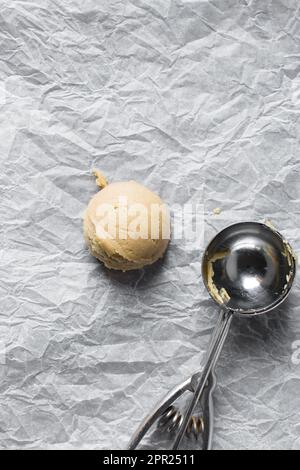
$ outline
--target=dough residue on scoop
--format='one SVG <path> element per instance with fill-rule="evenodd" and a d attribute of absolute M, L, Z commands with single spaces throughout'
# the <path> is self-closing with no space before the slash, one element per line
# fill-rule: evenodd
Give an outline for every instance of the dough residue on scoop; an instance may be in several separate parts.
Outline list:
<path fill-rule="evenodd" d="M 220 289 L 215 285 L 214 278 L 215 273 L 214 272 L 214 263 L 227 257 L 229 253 L 228 251 L 223 251 L 225 252 L 220 252 L 215 254 L 208 262 L 207 273 L 207 286 L 210 293 L 213 298 L 221 305 L 227 304 L 231 298 L 225 288 Z"/>

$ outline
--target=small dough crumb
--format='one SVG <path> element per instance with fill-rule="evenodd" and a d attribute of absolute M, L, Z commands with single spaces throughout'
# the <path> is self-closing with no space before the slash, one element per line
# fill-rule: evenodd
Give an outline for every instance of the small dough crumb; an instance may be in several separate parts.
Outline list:
<path fill-rule="evenodd" d="M 96 179 L 96 183 L 99 187 L 101 189 L 105 188 L 108 184 L 107 180 L 106 179 L 102 173 L 97 169 L 93 169 L 93 174 L 95 175 Z"/>
<path fill-rule="evenodd" d="M 222 211 L 221 208 L 218 207 L 213 209 L 213 214 L 216 215 L 220 215 Z"/>
<path fill-rule="evenodd" d="M 268 220 L 265 220 L 265 225 L 269 228 L 274 231 L 277 231 L 275 227 L 270 219 L 266 219 Z"/>

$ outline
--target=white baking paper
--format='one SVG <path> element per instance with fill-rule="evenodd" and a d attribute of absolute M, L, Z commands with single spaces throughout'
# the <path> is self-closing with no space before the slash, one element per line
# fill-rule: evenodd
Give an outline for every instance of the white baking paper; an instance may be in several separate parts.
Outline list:
<path fill-rule="evenodd" d="M 143 417 L 168 390 L 200 368 L 218 313 L 201 280 L 201 257 L 206 243 L 216 232 L 235 221 L 269 219 L 288 238 L 297 252 L 300 248 L 300 164 L 299 153 L 300 87 L 300 21 L 298 0 L 152 0 L 42 0 L 38 2 L 0 0 L 0 107 L 1 215 L 0 416 L 0 448 L 5 449 L 125 449 L 131 435 Z M 218 367 L 218 387 L 215 394 L 215 449 L 300 449 L 300 296 L 298 279 L 291 299 L 274 314 L 252 320 L 236 319 Z M 205 218 L 204 235 L 194 240 L 173 240 L 165 260 L 146 270 L 127 274 L 108 271 L 89 255 L 82 236 L 82 214 L 90 198 L 97 191 L 91 168 L 98 167 L 112 182 L 131 178 L 158 192 L 169 205 L 199 204 Z"/>

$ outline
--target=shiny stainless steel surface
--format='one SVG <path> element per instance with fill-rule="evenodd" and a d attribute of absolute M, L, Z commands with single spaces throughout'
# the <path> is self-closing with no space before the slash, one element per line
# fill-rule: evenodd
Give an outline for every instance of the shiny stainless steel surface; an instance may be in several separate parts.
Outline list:
<path fill-rule="evenodd" d="M 290 292 L 296 275 L 296 261 L 291 246 L 275 229 L 264 224 L 252 222 L 246 222 L 233 225 L 220 232 L 210 243 L 204 255 L 202 265 L 202 271 L 205 284 L 208 291 L 217 304 L 221 306 L 223 314 L 227 312 L 221 325 L 217 326 L 209 356 L 191 401 L 182 422 L 174 443 L 173 450 L 178 449 L 188 426 L 191 417 L 198 402 L 202 397 L 208 377 L 217 362 L 228 334 L 231 322 L 234 314 L 255 315 L 269 312 L 281 304 Z"/>
<path fill-rule="evenodd" d="M 242 314 L 260 314 L 271 310 L 280 304 L 287 296 L 291 289 L 295 277 L 296 265 L 291 247 L 278 232 L 263 224 L 251 222 L 236 224 L 227 228 L 218 234 L 208 246 L 203 259 L 203 279 L 208 290 L 213 299 L 224 308 Z"/>

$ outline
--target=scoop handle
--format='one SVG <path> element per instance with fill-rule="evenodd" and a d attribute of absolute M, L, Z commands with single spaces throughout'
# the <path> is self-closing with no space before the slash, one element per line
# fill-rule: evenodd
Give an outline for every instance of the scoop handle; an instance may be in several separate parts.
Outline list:
<path fill-rule="evenodd" d="M 154 409 L 143 421 L 132 437 L 128 445 L 127 450 L 135 450 L 145 436 L 153 425 L 157 420 L 167 409 L 171 405 L 182 395 L 187 391 L 191 391 L 192 389 L 191 380 L 192 382 L 192 376 L 189 379 L 177 386 L 164 397 L 164 399 L 159 402 Z"/>
<path fill-rule="evenodd" d="M 233 311 L 222 311 L 220 322 L 219 322 L 214 333 L 206 364 L 195 390 L 193 397 L 191 400 L 175 440 L 173 450 L 177 450 L 185 434 L 191 418 L 198 402 L 202 397 L 205 388 L 210 374 L 215 366 L 219 358 L 227 337 L 233 317 Z"/>

